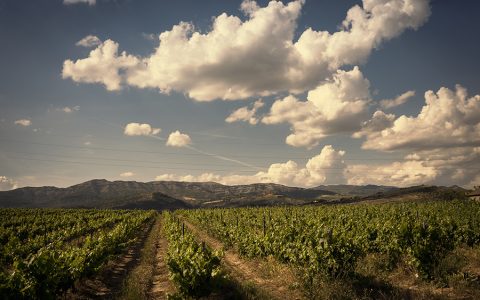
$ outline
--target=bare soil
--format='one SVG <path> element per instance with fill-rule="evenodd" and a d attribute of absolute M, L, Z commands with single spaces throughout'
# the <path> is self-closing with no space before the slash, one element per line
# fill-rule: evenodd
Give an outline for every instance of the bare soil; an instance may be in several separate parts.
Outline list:
<path fill-rule="evenodd" d="M 166 259 L 168 246 L 168 242 L 163 231 L 163 228 L 161 228 L 161 233 L 156 245 L 157 252 L 156 257 L 156 266 L 151 289 L 149 295 L 150 299 L 157 299 L 161 300 L 166 299 L 168 294 L 174 294 L 175 290 L 173 283 L 169 279 L 168 266 L 167 268 Z"/>

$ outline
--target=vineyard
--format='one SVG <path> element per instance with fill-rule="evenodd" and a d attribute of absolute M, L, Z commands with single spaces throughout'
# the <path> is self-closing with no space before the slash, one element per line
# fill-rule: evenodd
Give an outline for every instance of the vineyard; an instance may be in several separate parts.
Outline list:
<path fill-rule="evenodd" d="M 360 281 L 362 269 L 372 256 L 377 260 L 373 278 L 378 281 L 375 272 L 389 274 L 400 267 L 407 268 L 414 279 L 432 287 L 449 285 L 448 276 L 458 276 L 470 285 L 461 286 L 465 290 L 479 288 L 480 248 L 480 203 L 456 200 L 434 202 L 323 206 L 180 210 L 158 214 L 154 211 L 74 209 L 0 209 L 0 294 L 2 299 L 49 299 L 68 296 L 80 280 L 93 276 L 111 259 L 130 247 L 140 231 L 150 229 L 147 239 L 139 245 L 150 257 L 140 259 L 143 269 L 139 269 L 132 277 L 141 278 L 143 286 L 124 299 L 146 298 L 163 299 L 169 294 L 179 299 L 208 297 L 212 292 L 216 297 L 237 288 L 234 295 L 238 298 L 279 298 L 286 297 L 312 299 L 331 298 L 332 294 L 319 294 L 314 291 L 331 283 Z M 472 253 L 477 267 L 470 273 L 460 270 L 466 260 L 451 260 L 452 252 L 458 256 L 459 249 Z M 265 266 L 274 270 L 275 276 L 290 276 L 287 282 L 259 276 Z M 361 294 L 363 298 L 391 297 L 404 298 L 403 294 Z M 344 298 L 357 298 L 358 294 L 348 294 Z M 448 269 L 443 265 L 450 260 Z M 135 281 L 128 286 L 135 287 Z"/>
<path fill-rule="evenodd" d="M 480 243 L 480 204 L 461 201 L 451 202 L 409 203 L 400 204 L 308 207 L 256 208 L 191 210 L 178 211 L 177 214 L 223 242 L 226 247 L 232 249 L 245 258 L 263 258 L 272 257 L 278 261 L 292 266 L 301 271 L 301 280 L 307 288 L 319 281 L 351 278 L 355 277 L 356 266 L 360 259 L 372 254 L 380 255 L 385 258 L 384 270 L 393 270 L 400 261 L 407 264 L 414 272 L 414 276 L 428 282 L 438 282 L 443 280 L 438 268 L 441 261 L 452 251 L 458 247 L 477 247 Z"/>
<path fill-rule="evenodd" d="M 0 293 L 4 299 L 38 299 L 51 298 L 67 291 L 77 280 L 95 273 L 110 256 L 119 253 L 134 237 L 135 233 L 151 219 L 156 214 L 152 211 L 85 210 L 81 209 L 69 210 L 53 209 L 0 209 L 0 259 L 2 268 L 0 275 Z"/>

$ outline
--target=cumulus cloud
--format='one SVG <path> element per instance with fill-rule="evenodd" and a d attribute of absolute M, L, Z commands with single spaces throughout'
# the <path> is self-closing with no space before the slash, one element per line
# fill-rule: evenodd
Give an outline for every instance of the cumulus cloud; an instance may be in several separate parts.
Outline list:
<path fill-rule="evenodd" d="M 9 178 L 5 176 L 0 176 L 0 191 L 6 191 L 10 190 L 15 189 L 18 187 L 16 182 Z"/>
<path fill-rule="evenodd" d="M 480 94 L 469 98 L 466 89 L 457 84 L 455 91 L 443 87 L 436 93 L 428 90 L 425 94 L 425 104 L 417 116 L 407 116 L 403 115 L 393 120 L 390 114 L 388 118 L 388 122 L 384 123 L 385 127 L 380 126 L 377 130 L 368 130 L 356 136 L 366 136 L 366 140 L 361 147 L 367 149 L 387 151 L 401 149 L 413 149 L 422 150 L 453 147 L 457 147 L 476 146 L 480 145 Z M 374 115 L 372 122 L 379 117 Z"/>
<path fill-rule="evenodd" d="M 118 52 L 118 44 L 110 40 L 106 40 L 95 49 L 91 51 L 88 58 L 78 60 L 74 62 L 71 60 L 64 61 L 62 72 L 63 79 L 70 78 L 75 82 L 98 83 L 103 84 L 107 90 L 113 91 L 121 89 L 121 84 L 124 80 L 126 70 L 136 66 L 139 64 L 139 60 L 135 57 L 124 52 L 119 55 Z"/>
<path fill-rule="evenodd" d="M 362 122 L 368 118 L 368 105 L 371 100 L 369 89 L 371 84 L 364 76 L 357 66 L 348 71 L 339 70 L 334 74 L 332 79 L 319 85 L 314 89 L 308 92 L 307 101 L 302 101 L 291 95 L 274 102 L 270 110 L 269 114 L 262 118 L 262 122 L 266 124 L 271 124 L 290 123 L 292 132 L 286 139 L 286 143 L 296 147 L 306 147 L 310 148 L 317 145 L 322 138 L 329 135 L 342 132 L 350 132 L 360 129 Z"/>
<path fill-rule="evenodd" d="M 332 145 L 327 145 L 316 155 L 311 158 L 303 165 L 291 160 L 272 164 L 264 171 L 260 171 L 252 175 L 240 175 L 236 174 L 222 175 L 207 172 L 199 175 L 187 175 L 165 174 L 157 176 L 155 180 L 202 182 L 211 181 L 231 185 L 258 183 L 275 183 L 291 186 L 312 187 L 324 184 L 340 184 L 345 183 L 359 185 L 371 184 L 401 186 L 401 187 L 424 184 L 449 185 L 456 184 L 464 186 L 471 186 L 480 184 L 478 174 L 480 167 L 480 147 L 462 147 L 415 151 L 398 160 L 384 163 L 347 163 L 348 159 L 345 151 L 334 149 Z"/>
<path fill-rule="evenodd" d="M 480 147 L 456 147 L 454 148 L 441 148 L 429 150 L 423 150 L 412 152 L 405 156 L 403 160 L 384 164 L 374 165 L 361 164 L 348 166 L 345 175 L 348 179 L 349 184 L 380 184 L 387 185 L 406 186 L 424 184 L 449 185 L 456 184 L 464 186 L 471 186 L 474 181 L 480 167 Z"/>
<path fill-rule="evenodd" d="M 348 184 L 359 185 L 371 184 L 401 186 L 399 187 L 431 183 L 440 175 L 439 170 L 420 161 L 402 161 L 379 165 L 373 165 L 361 164 L 348 166 L 346 172 L 346 176 L 348 179 Z"/>
<path fill-rule="evenodd" d="M 225 120 L 227 123 L 231 123 L 241 121 L 247 122 L 252 125 L 256 125 L 258 123 L 258 119 L 256 116 L 257 110 L 264 106 L 264 104 L 262 100 L 261 99 L 256 101 L 250 110 L 248 107 L 242 107 L 232 112 Z"/>
<path fill-rule="evenodd" d="M 141 88 L 155 88 L 164 94 L 173 91 L 183 92 L 191 98 L 201 101 L 242 99 L 254 96 L 265 96 L 285 91 L 299 93 L 313 88 L 336 72 L 340 68 L 365 62 L 371 52 L 384 41 L 394 38 L 407 29 L 416 29 L 426 22 L 430 14 L 429 0 L 364 0 L 362 6 L 356 5 L 349 9 L 340 29 L 336 32 L 319 31 L 309 28 L 298 34 L 299 38 L 295 40 L 298 18 L 305 1 L 299 0 L 284 4 L 280 1 L 270 1 L 266 7 L 260 7 L 255 1 L 247 0 L 242 2 L 241 9 L 246 16 L 246 20 L 224 13 L 214 18 L 210 32 L 199 32 L 192 23 L 181 22 L 168 31 L 162 32 L 159 37 L 159 45 L 151 55 L 146 57 L 136 57 L 123 53 L 118 55 L 118 43 L 108 40 L 101 44 L 84 59 L 64 61 L 63 78 L 70 78 L 76 82 L 101 83 L 109 90 L 119 90 L 124 83 Z"/>
<path fill-rule="evenodd" d="M 456 184 L 468 186 L 474 182 L 480 168 L 480 95 L 468 96 L 467 90 L 458 84 L 454 90 L 443 87 L 436 92 L 430 91 L 425 92 L 425 104 L 416 116 L 397 116 L 380 111 L 376 111 L 370 120 L 363 122 L 362 129 L 355 133 L 352 137 L 360 138 L 364 137 L 363 149 L 386 151 L 411 151 L 404 160 L 376 166 L 365 165 L 349 166 L 348 182 L 354 184 L 368 183 L 385 184 L 393 184 L 401 186 L 424 183 L 447 185 Z M 368 172 L 361 173 L 362 168 L 370 168 Z"/>
<path fill-rule="evenodd" d="M 343 159 L 345 152 L 336 150 L 330 145 L 326 145 L 319 154 L 308 160 L 304 167 L 299 166 L 297 163 L 291 160 L 283 163 L 274 163 L 265 171 L 260 171 L 253 175 L 219 175 L 211 173 L 205 173 L 197 176 L 189 175 L 184 176 L 172 174 L 165 174 L 157 176 L 154 180 L 183 181 L 201 182 L 210 181 L 231 185 L 246 184 L 261 182 L 264 183 L 275 183 L 293 186 L 299 186 L 310 187 L 322 184 L 337 184 L 345 182 L 344 172 L 346 165 Z"/>
<path fill-rule="evenodd" d="M 128 136 L 146 136 L 159 134 L 162 130 L 159 128 L 153 128 L 150 124 L 130 123 L 125 126 L 124 130 L 124 134 Z"/>
<path fill-rule="evenodd" d="M 181 132 L 177 130 L 177 131 L 171 133 L 168 138 L 166 144 L 167 146 L 176 147 L 184 147 L 190 145 L 192 141 L 189 135 L 182 133 Z"/>
<path fill-rule="evenodd" d="M 131 177 L 135 175 L 133 172 L 127 171 L 129 172 L 124 172 L 120 174 L 120 177 L 125 177 L 125 178 L 127 177 Z"/>
<path fill-rule="evenodd" d="M 92 6 L 96 4 L 96 0 L 63 0 L 63 4 L 67 5 L 83 3 L 87 4 L 91 6 Z"/>
<path fill-rule="evenodd" d="M 392 126 L 395 119 L 396 118 L 394 114 L 387 114 L 382 111 L 377 110 L 373 115 L 372 118 L 362 123 L 362 127 L 360 131 L 354 133 L 352 137 L 358 138 L 381 131 Z"/>
<path fill-rule="evenodd" d="M 389 99 L 381 100 L 380 102 L 380 106 L 384 109 L 388 109 L 399 106 L 405 103 L 411 98 L 415 95 L 415 91 L 408 91 L 393 99 Z"/>
<path fill-rule="evenodd" d="M 85 48 L 95 47 L 101 44 L 103 42 L 96 36 L 92 35 L 88 35 L 86 36 L 76 43 L 76 46 L 87 47 Z"/>
<path fill-rule="evenodd" d="M 14 122 L 14 124 L 26 127 L 30 126 L 32 124 L 31 120 L 27 119 L 19 119 Z"/>

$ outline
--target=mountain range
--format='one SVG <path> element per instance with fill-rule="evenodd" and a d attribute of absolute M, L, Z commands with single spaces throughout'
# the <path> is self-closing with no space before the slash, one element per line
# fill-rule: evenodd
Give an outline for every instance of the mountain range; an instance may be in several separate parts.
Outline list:
<path fill-rule="evenodd" d="M 109 181 L 102 179 L 96 179 L 64 188 L 47 186 L 43 187 L 26 187 L 13 190 L 0 192 L 0 207 L 40 207 L 51 208 L 55 207 L 72 208 L 108 208 L 131 209 L 169 209 L 207 207 L 230 207 L 253 206 L 282 205 L 299 205 L 323 203 L 334 203 L 394 197 L 408 193 L 431 193 L 438 191 L 441 187 L 425 186 L 413 187 L 406 189 L 388 186 L 368 185 L 363 186 L 345 185 L 324 185 L 312 188 L 291 187 L 272 183 L 262 183 L 230 186 L 212 182 L 188 182 L 166 181 L 141 182 L 129 181 Z"/>

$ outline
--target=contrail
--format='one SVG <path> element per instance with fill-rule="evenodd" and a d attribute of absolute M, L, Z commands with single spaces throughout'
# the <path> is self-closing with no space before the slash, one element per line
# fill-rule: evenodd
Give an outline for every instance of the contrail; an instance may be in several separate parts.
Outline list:
<path fill-rule="evenodd" d="M 187 145 L 186 147 L 198 153 L 199 153 L 212 157 L 222 160 L 236 163 L 240 165 L 248 167 L 258 171 L 259 170 L 265 170 L 262 168 L 260 168 L 254 165 L 249 164 L 242 161 L 230 158 L 220 155 L 203 151 L 196 148 L 192 146 Z"/>
<path fill-rule="evenodd" d="M 251 168 L 257 171 L 260 170 L 264 170 L 264 169 L 251 164 L 249 164 L 239 160 L 212 153 L 201 150 L 189 145 L 185 146 L 191 150 L 204 155 L 216 158 L 220 160 L 232 162 L 240 165 L 243 166 Z M 124 128 L 122 125 L 109 122 L 102 120 L 91 118 L 86 117 L 86 118 L 99 122 L 109 125 L 113 127 Z M 149 134 L 148 137 L 159 140 L 164 141 L 166 140 L 166 138 L 160 137 L 155 135 Z M 207 135 L 211 135 L 209 134 L 204 134 Z M 221 137 L 225 137 L 227 136 L 223 136 Z M 219 137 L 219 135 L 216 136 Z"/>

